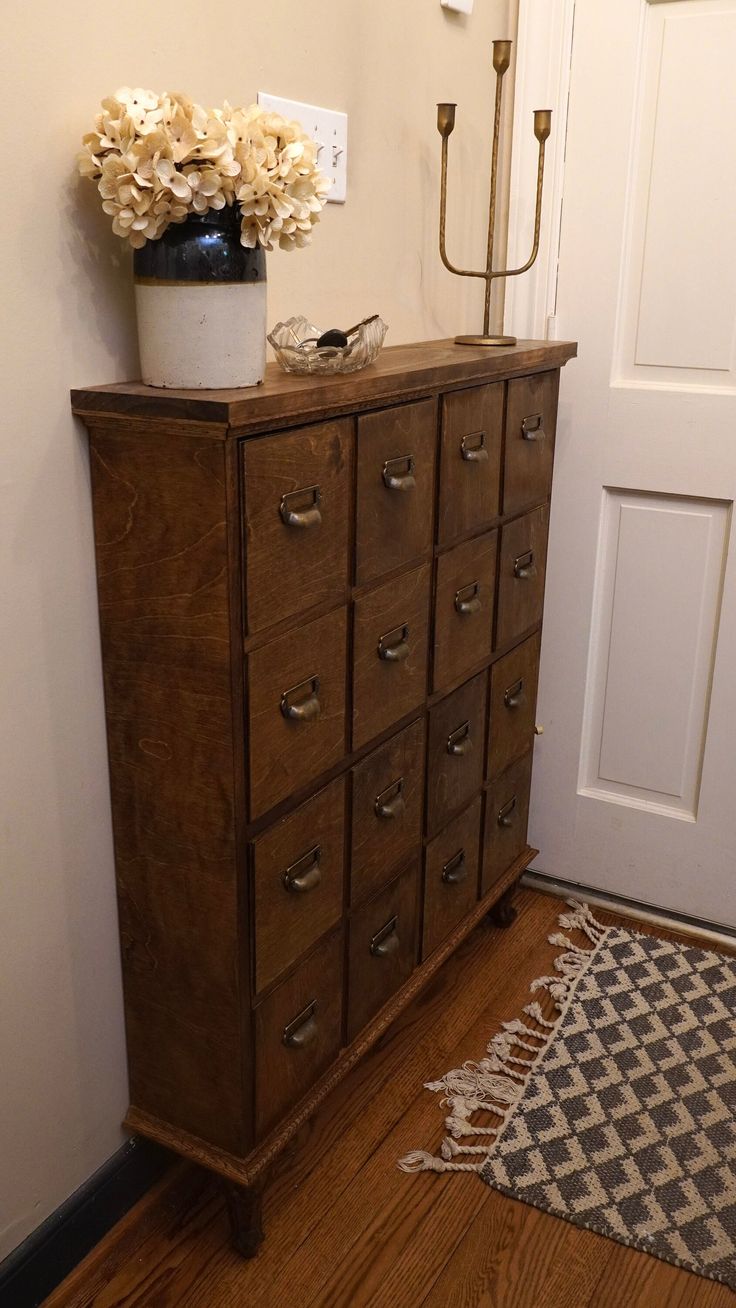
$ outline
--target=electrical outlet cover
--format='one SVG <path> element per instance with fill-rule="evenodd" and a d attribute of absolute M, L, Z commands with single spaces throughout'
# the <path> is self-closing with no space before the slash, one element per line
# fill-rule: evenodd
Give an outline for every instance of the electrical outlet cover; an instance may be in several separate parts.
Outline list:
<path fill-rule="evenodd" d="M 313 137 L 320 147 L 318 157 L 321 169 L 332 181 L 333 185 L 328 197 L 328 202 L 344 203 L 346 199 L 347 179 L 347 114 L 340 111 L 326 109 L 258 91 L 258 104 L 264 108 L 280 114 L 287 119 L 298 121 L 306 134 Z"/>
<path fill-rule="evenodd" d="M 441 0 L 441 5 L 446 8 L 455 12 L 466 14 L 472 13 L 473 7 L 473 0 Z"/>

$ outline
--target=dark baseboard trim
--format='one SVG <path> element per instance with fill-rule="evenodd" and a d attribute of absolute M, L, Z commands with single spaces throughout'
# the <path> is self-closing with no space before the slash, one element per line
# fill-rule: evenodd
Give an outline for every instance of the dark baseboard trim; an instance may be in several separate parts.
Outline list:
<path fill-rule="evenodd" d="M 8 1256 L 0 1265 L 0 1308 L 37 1308 L 101 1239 L 163 1174 L 173 1161 L 172 1153 L 149 1141 L 136 1137 L 128 1141 Z"/>

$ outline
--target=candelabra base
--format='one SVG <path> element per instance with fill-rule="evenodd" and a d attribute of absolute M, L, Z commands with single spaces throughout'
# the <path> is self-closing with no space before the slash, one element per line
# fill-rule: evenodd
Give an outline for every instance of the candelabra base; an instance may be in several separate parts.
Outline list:
<path fill-rule="evenodd" d="M 498 335 L 489 335 L 478 334 L 474 335 L 463 335 L 455 338 L 455 343 L 463 345 L 488 346 L 513 346 L 517 344 L 517 338 L 512 336 Z"/>

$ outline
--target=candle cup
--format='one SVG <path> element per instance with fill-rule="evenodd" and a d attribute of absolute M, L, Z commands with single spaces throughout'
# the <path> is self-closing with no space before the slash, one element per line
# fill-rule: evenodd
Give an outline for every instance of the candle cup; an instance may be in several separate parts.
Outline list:
<path fill-rule="evenodd" d="M 534 113 L 534 134 L 536 138 L 540 143 L 547 140 L 551 131 L 551 124 L 552 110 L 536 110 Z"/>
<path fill-rule="evenodd" d="M 454 131 L 456 103 L 439 103 L 437 106 L 437 127 L 441 136 L 445 139 Z"/>
<path fill-rule="evenodd" d="M 493 43 L 493 67 L 497 74 L 503 76 L 510 66 L 512 42 L 508 40 L 495 40 Z"/>

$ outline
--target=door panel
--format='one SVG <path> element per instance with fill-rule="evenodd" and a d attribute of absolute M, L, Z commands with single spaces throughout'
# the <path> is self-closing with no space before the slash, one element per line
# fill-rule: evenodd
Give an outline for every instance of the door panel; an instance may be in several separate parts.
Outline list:
<path fill-rule="evenodd" d="M 598 592 L 594 608 L 581 770 L 583 792 L 603 798 L 618 796 L 621 803 L 658 805 L 682 817 L 696 818 L 710 681 L 718 634 L 724 553 L 730 514 L 726 502 L 604 490 L 603 527 L 597 569 Z"/>
<path fill-rule="evenodd" d="M 537 718 L 546 729 L 536 748 L 529 840 L 542 851 L 535 866 L 544 873 L 727 925 L 735 926 L 736 760 L 732 739 L 736 702 L 736 547 L 730 521 L 736 490 L 736 255 L 729 217 L 736 207 L 736 140 L 733 133 L 733 74 L 736 57 L 736 0 L 621 0 L 576 6 L 555 331 L 558 337 L 579 339 L 579 357 L 562 374 Z M 616 106 L 605 122 L 605 149 L 601 149 L 601 106 Z"/>
<path fill-rule="evenodd" d="M 724 388 L 736 386 L 733 307 L 736 300 L 736 248 L 732 238 L 736 196 L 736 175 L 727 124 L 734 112 L 733 58 L 736 47 L 736 11 L 733 4 L 707 0 L 677 1 L 645 8 L 641 63 L 638 69 L 640 139 L 635 174 L 629 189 L 630 233 L 624 258 L 624 287 L 617 369 L 623 379 Z"/>

